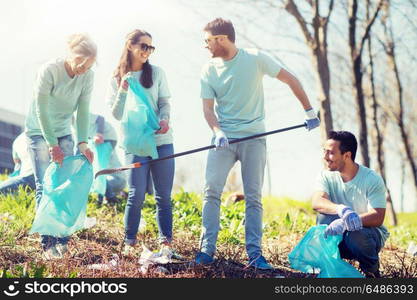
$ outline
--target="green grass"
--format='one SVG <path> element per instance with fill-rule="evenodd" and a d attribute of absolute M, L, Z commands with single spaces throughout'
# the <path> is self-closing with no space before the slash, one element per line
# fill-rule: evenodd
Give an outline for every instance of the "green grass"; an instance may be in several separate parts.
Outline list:
<path fill-rule="evenodd" d="M 34 200 L 34 192 L 28 192 L 22 188 L 20 188 L 16 195 L 10 194 L 6 195 L 0 194 L 0 246 L 7 245 L 13 245 L 17 238 L 21 237 L 27 234 L 30 228 L 34 218 L 35 203 Z"/>
<path fill-rule="evenodd" d="M 298 201 L 290 198 L 264 197 L 263 201 L 264 217 L 264 236 L 271 237 L 293 233 L 303 233 L 315 224 L 315 214 L 309 202 Z M 0 245 L 12 245 L 17 238 L 28 234 L 34 217 L 34 192 L 30 192 L 20 189 L 16 195 L 0 195 Z M 181 191 L 173 196 L 173 208 L 174 230 L 191 232 L 196 236 L 200 235 L 201 227 L 202 198 L 199 194 Z M 225 206 L 222 200 L 221 210 L 219 240 L 225 242 L 237 243 L 244 240 L 244 227 L 245 205 L 244 201 L 237 202 L 230 206 Z M 390 242 L 398 246 L 407 247 L 410 241 L 417 241 L 417 213 L 399 213 L 398 218 L 398 227 L 388 226 L 391 233 Z M 123 215 L 126 202 L 122 201 L 115 206 L 110 208 L 106 206 L 97 207 L 96 203 L 97 199 L 93 194 L 89 199 L 87 212 L 90 217 L 95 217 L 103 223 L 111 223 L 118 227 L 123 227 Z M 142 215 L 145 219 L 147 224 L 147 231 L 156 235 L 158 231 L 155 216 L 156 202 L 153 196 L 147 196 L 142 211 Z"/>
<path fill-rule="evenodd" d="M 397 213 L 398 225 L 396 226 L 387 226 L 390 233 L 390 237 L 388 241 L 392 244 L 398 246 L 405 248 L 408 247 L 409 243 L 412 242 L 417 243 L 417 213 Z"/>
<path fill-rule="evenodd" d="M 10 249 L 16 253 L 19 261 L 25 262 L 10 265 L 5 257 L 0 265 L 0 277 L 51 277 L 58 276 L 66 277 L 77 276 L 78 270 L 70 266 L 64 271 L 55 270 L 51 276 L 51 266 L 45 267 L 42 262 L 35 263 L 29 259 L 35 254 L 39 254 L 38 242 L 28 242 L 28 236 L 34 217 L 34 192 L 28 192 L 22 189 L 16 195 L 0 195 L 0 249 Z M 282 253 L 282 247 L 290 249 L 296 245 L 297 239 L 303 235 L 311 226 L 315 225 L 315 213 L 311 207 L 311 203 L 284 197 L 264 197 L 263 201 L 264 217 L 263 222 L 264 241 L 266 247 L 279 247 L 271 253 Z M 87 208 L 87 216 L 97 218 L 99 225 L 90 229 L 81 231 L 75 234 L 73 238 L 80 240 L 93 238 L 108 253 L 115 253 L 123 236 L 123 218 L 126 201 L 124 200 L 112 207 L 104 205 L 97 207 L 97 199 L 96 195 L 90 195 Z M 202 205 L 202 199 L 201 195 L 183 190 L 173 195 L 173 227 L 175 236 L 189 236 L 191 240 L 186 240 L 182 242 L 191 247 L 188 251 L 195 251 L 201 231 Z M 220 228 L 218 243 L 224 248 L 243 249 L 240 253 L 244 253 L 244 234 L 245 202 L 242 201 L 226 206 L 227 193 L 221 203 Z M 398 214 L 398 227 L 388 226 L 391 235 L 386 245 L 393 246 L 406 249 L 410 241 L 417 241 L 417 213 Z M 142 216 L 146 221 L 146 240 L 156 240 L 158 230 L 155 217 L 156 209 L 156 202 L 153 196 L 147 196 L 142 211 Z M 283 247 L 282 240 L 289 244 Z"/>

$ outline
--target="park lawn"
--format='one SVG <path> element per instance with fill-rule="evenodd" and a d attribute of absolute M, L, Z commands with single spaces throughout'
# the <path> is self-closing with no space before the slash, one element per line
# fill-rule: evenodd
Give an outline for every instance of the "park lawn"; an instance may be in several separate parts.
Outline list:
<path fill-rule="evenodd" d="M 247 261 L 244 243 L 244 230 L 245 202 L 241 201 L 228 206 L 222 201 L 216 265 L 209 268 L 186 267 L 178 265 L 171 266 L 169 274 L 162 274 L 151 272 L 144 274 L 139 271 L 138 257 L 143 246 L 155 251 L 159 248 L 157 241 L 157 224 L 155 218 L 155 199 L 148 195 L 141 213 L 146 222 L 146 230 L 139 234 L 140 243 L 136 257 L 124 257 L 121 253 L 124 233 L 123 226 L 123 216 L 126 200 L 122 198 L 116 206 L 97 206 L 96 195 L 90 195 L 87 212 L 88 216 L 97 218 L 97 225 L 90 229 L 80 231 L 73 235 L 70 244 L 70 253 L 58 261 L 46 261 L 42 258 L 38 235 L 28 235 L 34 216 L 34 192 L 21 189 L 16 195 L 0 195 L 0 272 L 5 277 L 198 277 L 209 278 L 273 277 L 280 275 L 287 277 L 307 277 L 312 276 L 290 269 L 287 256 L 309 228 L 315 224 L 315 215 L 310 202 L 296 200 L 284 197 L 263 197 L 264 215 L 264 226 L 263 249 L 264 254 L 277 269 L 276 273 L 255 272 L 245 268 Z M 410 241 L 416 241 L 417 225 L 417 213 L 398 214 L 399 226 L 393 227 L 388 225 L 391 235 L 381 254 L 381 269 L 384 277 L 417 277 L 417 270 L 415 260 L 404 252 Z M 201 195 L 181 190 L 173 195 L 174 239 L 174 248 L 190 262 L 199 248 L 199 238 L 201 231 L 201 216 L 202 200 Z M 121 259 L 118 269 L 97 271 L 89 268 L 90 264 L 106 263 L 116 255 Z"/>

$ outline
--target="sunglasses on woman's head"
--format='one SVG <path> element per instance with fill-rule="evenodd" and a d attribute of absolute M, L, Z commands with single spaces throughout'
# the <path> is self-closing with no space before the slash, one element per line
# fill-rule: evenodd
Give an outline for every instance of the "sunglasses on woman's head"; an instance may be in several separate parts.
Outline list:
<path fill-rule="evenodd" d="M 155 47 L 147 44 L 145 43 L 139 43 L 140 49 L 143 51 L 147 51 L 151 53 L 153 53 L 155 51 Z"/>

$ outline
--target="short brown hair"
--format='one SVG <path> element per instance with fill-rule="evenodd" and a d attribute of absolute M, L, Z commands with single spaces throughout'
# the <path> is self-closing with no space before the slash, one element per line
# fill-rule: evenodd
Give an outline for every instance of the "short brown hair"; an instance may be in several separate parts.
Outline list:
<path fill-rule="evenodd" d="M 232 22 L 229 20 L 225 20 L 221 18 L 216 18 L 216 19 L 210 22 L 204 27 L 204 31 L 209 32 L 213 35 L 227 35 L 228 39 L 232 42 L 234 43 L 235 41 L 235 31 Z"/>
<path fill-rule="evenodd" d="M 354 161 L 356 156 L 357 148 L 357 141 L 355 137 L 351 132 L 345 131 L 330 131 L 328 136 L 328 140 L 329 139 L 335 140 L 340 142 L 339 148 L 342 154 L 346 153 L 347 152 L 351 152 L 351 157 L 352 161 Z"/>

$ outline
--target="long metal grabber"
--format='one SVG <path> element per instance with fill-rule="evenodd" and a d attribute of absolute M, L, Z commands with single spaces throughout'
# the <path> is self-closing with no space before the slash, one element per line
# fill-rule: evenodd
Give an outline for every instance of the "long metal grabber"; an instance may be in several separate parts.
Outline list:
<path fill-rule="evenodd" d="M 192 150 L 186 151 L 163 157 L 142 162 L 138 162 L 121 167 L 115 168 L 104 169 L 99 171 L 95 174 L 95 178 L 101 175 L 105 175 L 112 174 L 118 172 L 136 168 L 140 168 L 142 166 L 146 164 L 156 163 L 156 162 L 186 155 L 211 149 L 217 147 L 214 145 L 210 145 L 205 147 L 197 148 Z M 304 123 L 297 125 L 293 126 L 279 129 L 258 134 L 242 138 L 234 139 L 230 140 L 228 144 L 233 144 L 265 136 L 278 133 L 295 129 L 308 126 Z"/>

